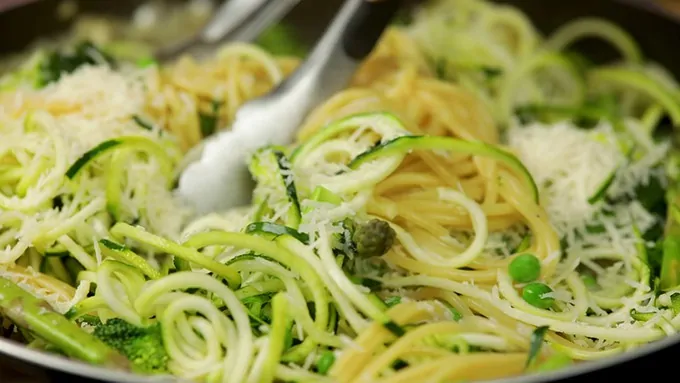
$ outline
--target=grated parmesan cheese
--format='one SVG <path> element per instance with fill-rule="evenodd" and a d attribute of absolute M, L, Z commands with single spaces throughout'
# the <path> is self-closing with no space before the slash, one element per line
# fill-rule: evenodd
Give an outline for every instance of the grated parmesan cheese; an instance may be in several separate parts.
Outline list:
<path fill-rule="evenodd" d="M 656 220 L 638 201 L 612 203 L 606 198 L 592 204 L 588 201 L 605 183 L 610 176 L 615 173 L 614 180 L 606 192 L 607 197 L 634 196 L 636 186 L 646 184 L 652 176 L 663 178 L 662 170 L 655 167 L 668 151 L 668 144 L 646 143 L 646 152 L 634 161 L 627 159 L 626 143 L 620 133 L 615 132 L 609 123 L 601 123 L 595 128 L 587 130 L 575 126 L 569 122 L 560 122 L 553 125 L 534 124 L 512 127 L 508 133 L 508 142 L 531 173 L 540 189 L 543 204 L 557 233 L 566 241 L 568 251 L 579 252 L 594 248 L 605 249 L 627 256 L 636 254 L 635 245 L 639 240 L 635 234 L 634 227 L 643 232 L 655 224 Z"/>
<path fill-rule="evenodd" d="M 519 157 L 529 170 L 540 189 L 544 205 L 557 231 L 562 235 L 577 228 L 584 228 L 599 210 L 599 206 L 590 204 L 588 200 L 617 168 L 625 162 L 625 157 L 617 145 L 616 137 L 610 125 L 603 124 L 590 131 L 580 129 L 567 122 L 563 122 L 550 126 L 536 124 L 510 129 L 508 136 L 508 143 L 518 153 Z"/>

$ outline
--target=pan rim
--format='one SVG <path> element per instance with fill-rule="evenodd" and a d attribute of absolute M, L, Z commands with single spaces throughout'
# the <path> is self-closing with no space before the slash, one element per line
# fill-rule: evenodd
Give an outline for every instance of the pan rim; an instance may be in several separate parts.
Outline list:
<path fill-rule="evenodd" d="M 98 366 L 29 348 L 24 345 L 5 338 L 0 338 L 0 354 L 12 359 L 16 359 L 31 365 L 36 365 L 46 369 L 71 374 L 77 377 L 91 379 L 104 382 L 127 382 L 156 383 L 185 382 L 182 378 L 170 375 L 158 375 L 154 376 L 142 375 Z M 555 371 L 528 374 L 485 381 L 491 383 L 521 383 L 552 382 L 584 375 L 596 371 L 622 364 L 664 350 L 680 343 L 680 333 L 637 347 L 633 350 L 597 360 L 581 362 L 573 366 Z M 633 8 L 638 12 L 643 12 L 651 14 L 655 17 L 680 24 L 680 17 L 663 10 L 654 3 L 642 0 L 614 0 L 623 6 Z M 38 1 L 32 0 L 23 4 L 1 9 L 0 14 L 11 13 L 18 9 L 35 5 Z"/>

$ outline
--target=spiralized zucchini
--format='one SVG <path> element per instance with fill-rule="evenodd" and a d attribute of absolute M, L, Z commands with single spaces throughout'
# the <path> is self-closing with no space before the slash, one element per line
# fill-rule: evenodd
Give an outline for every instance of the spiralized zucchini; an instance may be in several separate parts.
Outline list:
<path fill-rule="evenodd" d="M 392 26 L 357 72 L 349 88 L 328 99 L 304 120 L 295 143 L 285 147 L 264 146 L 247 160 L 256 185 L 252 206 L 197 217 L 172 194 L 175 180 L 204 137 L 228 126 L 240 104 L 269 90 L 293 71 L 298 59 L 273 56 L 254 44 L 228 44 L 205 62 L 186 57 L 166 67 L 132 65 L 114 55 L 100 63 L 81 52 L 36 57 L 0 82 L 0 128 L 6 138 L 0 145 L 0 277 L 12 281 L 82 327 L 84 336 L 101 321 L 118 318 L 137 328 L 159 328 L 169 373 L 188 380 L 212 382 L 412 382 L 426 376 L 433 381 L 483 380 L 565 367 L 579 361 L 609 357 L 677 332 L 680 327 L 680 236 L 676 154 L 667 128 L 680 124 L 680 93 L 670 74 L 649 61 L 623 28 L 601 19 L 577 19 L 544 38 L 518 9 L 478 0 L 439 0 L 422 6 L 408 25 Z M 596 37 L 620 51 L 618 61 L 597 65 L 570 49 L 579 39 Z M 56 81 L 44 82 L 45 57 L 75 60 L 79 64 L 58 73 Z M 19 334 L 35 346 L 40 335 L 23 328 Z M 21 323 L 2 323 L 13 332 Z"/>

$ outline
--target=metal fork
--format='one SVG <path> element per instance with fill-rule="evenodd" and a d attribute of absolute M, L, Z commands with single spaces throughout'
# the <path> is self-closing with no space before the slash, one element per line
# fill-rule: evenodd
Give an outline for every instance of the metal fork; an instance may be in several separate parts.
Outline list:
<path fill-rule="evenodd" d="M 269 94 L 249 102 L 239 108 L 230 131 L 221 132 L 206 141 L 202 148 L 199 160 L 189 165 L 182 174 L 179 180 L 178 194 L 194 206 L 198 214 L 222 210 L 247 204 L 252 193 L 253 185 L 245 163 L 248 155 L 258 148 L 269 144 L 282 145 L 289 144 L 303 119 L 314 106 L 345 87 L 362 59 L 368 55 L 400 6 L 400 0 L 369 1 L 365 0 L 347 0 L 307 59 L 292 76 L 285 80 Z"/>
<path fill-rule="evenodd" d="M 188 39 L 157 51 L 154 56 L 160 61 L 170 61 L 185 53 L 190 53 L 202 48 L 214 46 L 226 40 L 233 41 L 253 41 L 269 26 L 279 21 L 293 8 L 298 4 L 300 0 L 226 0 L 217 10 L 211 19 L 198 34 Z"/>

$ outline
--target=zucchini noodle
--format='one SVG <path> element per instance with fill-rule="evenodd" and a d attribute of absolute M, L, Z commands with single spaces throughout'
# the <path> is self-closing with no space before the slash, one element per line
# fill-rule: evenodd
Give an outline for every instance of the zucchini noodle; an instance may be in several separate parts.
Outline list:
<path fill-rule="evenodd" d="M 624 29 L 605 20 L 590 18 L 573 21 L 544 37 L 518 9 L 480 0 L 440 0 L 421 5 L 408 25 L 391 25 L 345 89 L 324 102 L 306 117 L 293 144 L 283 147 L 264 146 L 247 160 L 255 185 L 252 205 L 198 217 L 173 194 L 174 182 L 206 137 L 229 126 L 240 105 L 271 90 L 298 66 L 298 58 L 275 56 L 256 44 L 229 43 L 203 61 L 188 56 L 166 65 L 134 65 L 107 51 L 44 82 L 55 56 L 38 54 L 0 83 L 0 128 L 6 136 L 0 146 L 0 277 L 12 281 L 97 337 L 100 328 L 116 318 L 143 330 L 157 328 L 166 360 L 160 372 L 199 382 L 412 382 L 428 377 L 431 382 L 493 379 L 566 366 L 576 362 L 608 357 L 675 333 L 680 329 L 680 249 L 676 153 L 664 127 L 680 124 L 680 92 L 671 75 L 647 58 Z M 621 54 L 617 61 L 596 65 L 572 49 L 578 40 L 595 37 L 610 44 Z M 3 327 L 15 332 L 22 324 L 2 320 Z M 35 345 L 29 330 L 18 333 Z"/>

